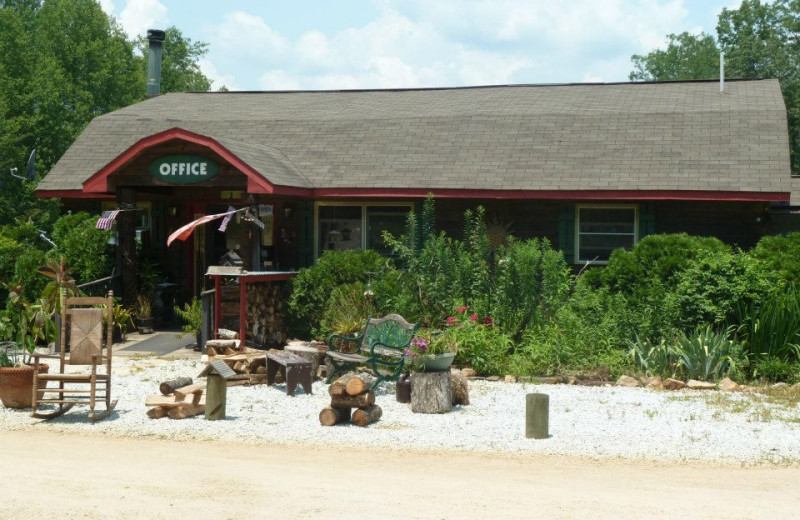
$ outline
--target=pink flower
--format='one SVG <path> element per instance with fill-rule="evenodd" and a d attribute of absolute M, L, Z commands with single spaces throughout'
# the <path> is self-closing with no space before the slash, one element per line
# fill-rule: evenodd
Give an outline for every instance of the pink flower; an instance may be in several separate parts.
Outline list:
<path fill-rule="evenodd" d="M 456 322 L 456 318 L 451 316 L 446 318 L 446 322 L 447 326 L 453 326 Z"/>
<path fill-rule="evenodd" d="M 492 317 L 488 316 L 486 316 L 483 320 L 483 324 L 489 326 L 495 325 L 494 324 Z"/>
<path fill-rule="evenodd" d="M 478 315 L 476 314 L 472 314 L 470 317 L 470 319 L 474 322 L 478 320 Z"/>
<path fill-rule="evenodd" d="M 466 312 L 469 308 L 466 306 L 463 306 L 456 308 L 456 312 L 458 313 L 462 313 Z"/>

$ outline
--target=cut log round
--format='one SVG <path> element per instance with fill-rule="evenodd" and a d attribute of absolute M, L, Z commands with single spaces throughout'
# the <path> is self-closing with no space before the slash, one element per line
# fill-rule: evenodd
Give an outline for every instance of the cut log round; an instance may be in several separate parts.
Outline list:
<path fill-rule="evenodd" d="M 350 396 L 346 395 L 342 396 L 331 396 L 331 407 L 338 407 L 361 408 L 374 404 L 375 400 L 375 396 L 373 391 L 368 391 L 368 392 L 355 396 Z"/>
<path fill-rule="evenodd" d="M 348 395 L 354 396 L 359 395 L 369 390 L 376 379 L 369 374 L 361 373 L 351 378 L 347 381 L 345 390 Z"/>
<path fill-rule="evenodd" d="M 382 415 L 382 410 L 380 406 L 376 405 L 373 405 L 353 411 L 352 417 L 352 422 L 358 426 L 363 427 L 379 420 Z"/>
<path fill-rule="evenodd" d="M 192 379 L 188 377 L 180 377 L 173 380 L 166 381 L 161 383 L 159 387 L 160 392 L 164 395 L 168 395 L 174 392 L 176 389 L 187 386 L 192 384 Z"/>
<path fill-rule="evenodd" d="M 412 389 L 411 398 L 412 412 L 417 413 L 444 413 L 449 412 L 452 408 L 452 392 L 450 371 L 445 371 L 441 372 L 416 372 L 411 375 Z"/>
<path fill-rule="evenodd" d="M 332 426 L 336 424 L 347 422 L 350 419 L 351 411 L 349 407 L 342 408 L 336 407 L 326 407 L 320 412 L 319 416 L 320 424 L 323 426 Z"/>
<path fill-rule="evenodd" d="M 338 396 L 342 396 L 346 395 L 346 386 L 348 382 L 351 378 L 356 377 L 355 373 L 349 372 L 340 377 L 331 383 L 328 390 L 330 395 L 333 397 Z"/>

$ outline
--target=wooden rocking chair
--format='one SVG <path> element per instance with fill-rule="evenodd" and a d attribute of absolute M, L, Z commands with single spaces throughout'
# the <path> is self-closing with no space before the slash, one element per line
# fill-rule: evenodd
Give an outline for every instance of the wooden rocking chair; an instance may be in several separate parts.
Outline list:
<path fill-rule="evenodd" d="M 111 378 L 113 315 L 113 292 L 109 292 L 107 297 L 64 297 L 61 311 L 60 350 L 59 355 L 34 355 L 33 411 L 32 417 L 46 419 L 50 419 L 60 416 L 77 404 L 88 404 L 90 408 L 89 419 L 95 421 L 108 417 L 112 413 L 117 401 L 110 401 Z M 40 358 L 59 359 L 59 372 L 44 374 L 38 373 Z M 57 382 L 58 387 L 38 390 L 38 381 Z M 38 411 L 38 407 L 43 404 L 57 404 L 58 408 L 51 412 Z M 96 400 L 105 400 L 105 410 L 99 414 L 94 412 Z M 82 371 L 71 370 L 65 373 L 66 366 L 83 367 Z M 58 394 L 56 398 L 42 399 L 45 393 Z"/>

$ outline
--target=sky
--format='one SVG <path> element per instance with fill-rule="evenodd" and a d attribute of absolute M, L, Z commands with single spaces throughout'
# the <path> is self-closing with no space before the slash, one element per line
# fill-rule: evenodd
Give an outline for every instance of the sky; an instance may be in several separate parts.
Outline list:
<path fill-rule="evenodd" d="M 627 82 L 633 54 L 643 54 L 666 45 L 666 34 L 683 32 L 716 34 L 717 15 L 724 8 L 737 8 L 740 2 L 733 0 L 217 0 L 98 0 L 105 11 L 114 16 L 131 38 L 146 33 L 147 29 L 174 25 L 189 39 L 209 43 L 209 51 L 199 64 L 215 90 L 224 85 L 231 90 L 306 90 L 440 87 L 532 83 Z"/>

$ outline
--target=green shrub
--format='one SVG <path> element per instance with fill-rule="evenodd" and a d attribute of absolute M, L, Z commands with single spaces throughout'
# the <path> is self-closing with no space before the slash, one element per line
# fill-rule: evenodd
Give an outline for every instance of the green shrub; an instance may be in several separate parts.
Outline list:
<path fill-rule="evenodd" d="M 530 326 L 536 326 L 552 319 L 557 311 L 564 303 L 574 283 L 570 268 L 565 261 L 562 252 L 553 250 L 547 239 L 534 239 L 518 243 L 512 238 L 497 252 L 500 259 L 497 263 L 494 286 L 492 290 L 493 300 L 491 311 L 492 316 L 503 332 L 519 343 L 525 330 Z"/>
<path fill-rule="evenodd" d="M 679 309 L 680 321 L 684 329 L 690 329 L 704 323 L 721 325 L 733 319 L 740 305 L 749 306 L 769 298 L 771 293 L 782 286 L 774 272 L 769 271 L 764 264 L 741 252 L 736 252 L 731 254 L 717 254 L 703 256 L 692 263 L 679 277 L 679 282 L 675 292 L 676 303 Z"/>
<path fill-rule="evenodd" d="M 508 359 L 512 344 L 510 339 L 495 326 L 489 326 L 478 323 L 466 324 L 460 327 L 450 327 L 442 333 L 448 336 L 447 340 L 457 344 L 458 350 L 455 361 L 459 366 L 470 365 L 478 374 L 487 375 L 503 375 L 508 365 Z"/>
<path fill-rule="evenodd" d="M 292 281 L 292 293 L 289 300 L 288 307 L 293 333 L 299 336 L 321 338 L 325 335 L 320 326 L 330 295 L 337 286 L 359 282 L 366 284 L 371 280 L 383 277 L 387 261 L 374 251 L 366 250 L 350 250 L 348 251 L 325 251 L 313 266 L 302 269 Z"/>
<path fill-rule="evenodd" d="M 31 247 L 25 247 L 18 256 L 14 265 L 14 281 L 19 283 L 23 288 L 23 297 L 27 300 L 31 301 L 37 299 L 43 292 L 48 283 L 47 278 L 38 273 L 38 269 L 46 263 L 45 253 L 38 249 Z"/>
<path fill-rule="evenodd" d="M 617 249 L 612 254 L 605 268 L 597 270 L 597 276 L 603 285 L 614 291 L 634 294 L 661 293 L 661 289 L 668 291 L 677 284 L 679 275 L 688 268 L 699 258 L 709 255 L 730 253 L 730 247 L 716 238 L 691 236 L 684 233 L 678 234 L 667 234 L 649 235 L 638 242 L 632 250 Z"/>
<path fill-rule="evenodd" d="M 757 359 L 753 365 L 752 374 L 754 378 L 766 383 L 774 383 L 781 382 L 794 383 L 800 373 L 800 364 L 796 361 L 790 361 L 785 359 L 765 356 Z"/>
<path fill-rule="evenodd" d="M 800 255 L 800 232 L 792 232 L 787 235 L 769 236 L 763 237 L 750 252 L 751 256 L 766 264 L 769 270 L 773 271 L 784 281 L 788 284 L 796 284 L 800 286 L 800 263 L 798 259 Z"/>
<path fill-rule="evenodd" d="M 110 275 L 114 265 L 113 248 L 108 243 L 112 232 L 95 228 L 97 217 L 84 212 L 62 215 L 55 223 L 53 231 L 53 239 L 57 246 L 57 255 L 64 257 L 78 283 L 86 283 Z"/>

